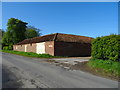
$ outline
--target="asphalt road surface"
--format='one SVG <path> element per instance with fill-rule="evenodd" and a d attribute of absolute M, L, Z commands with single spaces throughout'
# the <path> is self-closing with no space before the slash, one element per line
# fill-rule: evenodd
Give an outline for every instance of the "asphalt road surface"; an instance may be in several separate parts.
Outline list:
<path fill-rule="evenodd" d="M 81 71 L 68 70 L 47 62 L 44 62 L 45 59 L 41 59 L 31 58 L 15 55 L 10 54 L 6 53 L 2 53 L 3 69 L 3 88 L 118 88 L 118 83 L 119 82 L 115 81 L 100 77 Z"/>

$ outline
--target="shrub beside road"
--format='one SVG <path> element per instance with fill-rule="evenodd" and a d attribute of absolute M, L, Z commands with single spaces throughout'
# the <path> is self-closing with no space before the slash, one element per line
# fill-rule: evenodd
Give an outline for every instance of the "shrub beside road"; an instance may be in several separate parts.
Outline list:
<path fill-rule="evenodd" d="M 120 35 L 111 35 L 109 36 L 99 37 L 95 39 L 93 39 L 92 44 L 92 57 L 98 59 L 108 60 L 117 61 L 120 59 Z"/>
<path fill-rule="evenodd" d="M 92 43 L 92 59 L 90 59 L 89 63 L 88 61 L 88 66 L 96 71 L 96 73 L 100 73 L 106 76 L 106 75 L 110 77 L 116 78 L 120 80 L 119 76 L 120 78 L 120 35 L 111 35 L 109 36 L 99 37 L 93 40 Z"/>

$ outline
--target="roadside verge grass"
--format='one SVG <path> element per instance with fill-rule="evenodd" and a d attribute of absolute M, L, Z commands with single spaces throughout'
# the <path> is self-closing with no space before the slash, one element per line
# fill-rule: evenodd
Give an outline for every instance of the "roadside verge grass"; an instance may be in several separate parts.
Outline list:
<path fill-rule="evenodd" d="M 114 78 L 118 78 L 116 79 L 120 81 L 120 62 L 116 61 L 108 60 L 94 59 L 90 59 L 90 60 L 87 64 L 89 67 L 95 70 L 95 72 L 102 74 L 104 76 L 108 76 Z"/>
<path fill-rule="evenodd" d="M 18 55 L 26 56 L 30 57 L 43 58 L 57 58 L 59 56 L 54 56 L 47 54 L 39 54 L 31 52 L 23 52 L 19 51 L 7 50 L 2 50 L 2 52 L 4 52 Z"/>

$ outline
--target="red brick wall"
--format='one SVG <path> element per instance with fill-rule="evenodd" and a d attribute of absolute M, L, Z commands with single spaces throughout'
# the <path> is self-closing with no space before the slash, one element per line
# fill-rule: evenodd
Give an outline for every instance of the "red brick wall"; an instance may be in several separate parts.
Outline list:
<path fill-rule="evenodd" d="M 54 49 L 55 49 L 54 53 L 56 53 L 53 55 L 58 56 L 90 56 L 91 52 L 91 44 L 82 44 L 78 43 L 66 42 L 55 42 Z"/>
<path fill-rule="evenodd" d="M 24 53 L 25 49 L 25 45 L 13 45 L 13 50 L 18 51 L 23 51 Z"/>
<path fill-rule="evenodd" d="M 91 44 L 82 44 L 78 43 L 66 42 L 60 42 L 48 41 L 46 42 L 45 43 L 45 50 L 46 54 L 49 54 L 55 56 L 90 56 L 91 54 Z M 29 52 L 36 52 L 36 43 L 34 43 L 31 45 L 32 44 L 19 45 L 15 45 L 13 46 L 13 50 L 20 51 L 25 51 L 25 47 L 25 45 L 27 45 L 27 50 L 26 51 Z M 17 50 L 15 47 L 17 46 Z"/>
<path fill-rule="evenodd" d="M 25 52 L 25 45 L 27 45 L 26 52 L 36 52 L 36 43 L 32 43 L 34 44 L 29 44 L 19 45 L 13 45 L 13 50 L 17 51 L 21 51 Z M 17 46 L 17 48 L 15 47 Z"/>
<path fill-rule="evenodd" d="M 46 54 L 49 54 L 54 56 L 54 41 L 48 41 L 46 42 L 45 43 L 45 50 Z"/>
<path fill-rule="evenodd" d="M 35 52 L 36 54 L 36 43 L 31 43 L 33 44 L 25 44 L 27 45 L 26 52 Z"/>

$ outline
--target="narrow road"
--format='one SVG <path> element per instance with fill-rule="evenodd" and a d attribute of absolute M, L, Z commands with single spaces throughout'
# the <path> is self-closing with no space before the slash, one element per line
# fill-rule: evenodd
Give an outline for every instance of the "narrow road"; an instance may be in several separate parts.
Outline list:
<path fill-rule="evenodd" d="M 16 79 L 16 82 L 19 83 L 18 86 L 20 85 L 20 87 L 39 88 L 118 88 L 118 82 L 116 81 L 111 80 L 92 75 L 88 73 L 80 71 L 74 71 L 65 69 L 50 63 L 44 62 L 44 59 L 39 59 L 31 58 L 15 55 L 10 54 L 6 53 L 3 53 L 2 56 L 3 66 L 3 70 L 7 70 L 9 74 L 9 72 L 10 72 L 14 75 L 8 76 L 14 80 Z M 7 86 L 6 82 L 5 82 L 4 81 L 3 86 L 4 87 L 8 87 Z M 14 86 L 11 81 L 12 88 Z M 3 74 L 3 78 L 6 78 L 6 74 L 5 77 Z M 10 80 L 8 80 L 10 86 Z M 5 83 L 5 85 L 5 86 L 4 85 L 4 83 Z"/>

